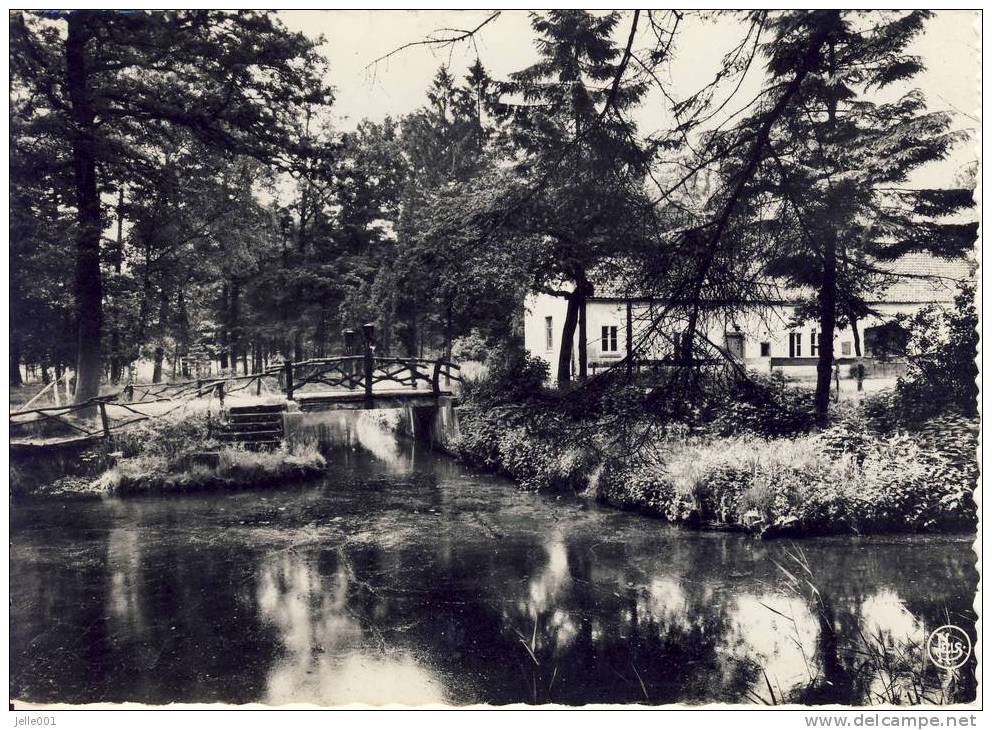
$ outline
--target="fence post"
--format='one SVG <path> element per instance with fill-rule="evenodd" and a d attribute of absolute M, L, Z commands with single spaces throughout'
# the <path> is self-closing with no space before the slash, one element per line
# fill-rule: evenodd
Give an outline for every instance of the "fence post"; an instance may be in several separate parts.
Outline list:
<path fill-rule="evenodd" d="M 99 409 L 103 431 L 105 437 L 109 438 L 110 434 L 109 421 L 106 409 L 106 403 L 103 401 L 99 401 Z"/>
<path fill-rule="evenodd" d="M 435 361 L 434 366 L 432 378 L 432 390 L 435 396 L 439 394 L 440 390 L 440 382 L 439 384 L 440 377 L 441 361 Z"/>
<path fill-rule="evenodd" d="M 285 363 L 286 396 L 288 400 L 293 400 L 294 396 L 293 367 L 293 363 L 292 359 L 287 359 Z"/>
<path fill-rule="evenodd" d="M 202 395 L 202 379 L 198 378 L 197 377 L 196 384 L 196 396 L 199 397 Z"/>
<path fill-rule="evenodd" d="M 362 327 L 365 348 L 364 351 L 364 371 L 365 409 L 371 409 L 374 407 L 372 390 L 374 366 L 374 324 L 370 323 L 366 323 Z"/>
<path fill-rule="evenodd" d="M 373 392 L 372 388 L 374 368 L 374 351 L 371 346 L 367 346 L 365 350 L 364 359 L 364 371 L 363 382 L 365 394 L 365 408 L 369 409 L 373 408 Z"/>
<path fill-rule="evenodd" d="M 223 409 L 224 407 L 225 393 L 224 382 L 217 383 L 217 394 L 220 408 Z"/>
<path fill-rule="evenodd" d="M 411 376 L 411 388 L 415 390 L 419 387 L 418 379 L 417 377 L 419 373 L 417 364 L 415 360 L 409 360 L 408 365 Z"/>

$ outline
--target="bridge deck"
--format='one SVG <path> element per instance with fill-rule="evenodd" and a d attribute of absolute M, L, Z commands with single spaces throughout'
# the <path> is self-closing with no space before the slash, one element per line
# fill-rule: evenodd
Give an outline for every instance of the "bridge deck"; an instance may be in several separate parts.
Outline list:
<path fill-rule="evenodd" d="M 81 446 L 95 444 L 103 438 L 102 433 L 101 434 L 87 435 L 56 437 L 22 438 L 14 437 L 9 440 L 9 449 L 15 453 L 36 453 L 46 451 L 53 448 Z"/>
<path fill-rule="evenodd" d="M 297 391 L 294 395 L 295 402 L 299 404 L 301 412 L 316 411 L 358 409 L 365 409 L 365 393 L 361 390 L 326 390 L 324 391 Z M 428 390 L 406 389 L 375 389 L 373 393 L 372 406 L 377 409 L 425 406 L 436 405 L 439 397 L 453 397 L 453 392 L 444 389 L 438 393 Z"/>

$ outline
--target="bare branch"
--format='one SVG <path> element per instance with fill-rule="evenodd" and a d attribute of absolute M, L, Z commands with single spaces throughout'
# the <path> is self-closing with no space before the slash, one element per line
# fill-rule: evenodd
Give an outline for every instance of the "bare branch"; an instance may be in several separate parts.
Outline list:
<path fill-rule="evenodd" d="M 364 69 L 366 71 L 380 63 L 403 51 L 413 47 L 422 46 L 446 47 L 455 45 L 460 42 L 468 40 L 474 40 L 475 35 L 485 26 L 493 21 L 501 15 L 501 11 L 495 11 L 472 30 L 445 28 L 439 29 L 433 32 L 450 34 L 444 37 L 430 37 L 417 41 L 409 42 L 370 62 Z"/>

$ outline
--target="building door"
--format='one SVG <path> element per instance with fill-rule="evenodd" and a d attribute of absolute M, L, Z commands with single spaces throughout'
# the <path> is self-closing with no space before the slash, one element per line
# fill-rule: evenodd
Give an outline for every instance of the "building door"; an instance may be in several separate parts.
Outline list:
<path fill-rule="evenodd" d="M 729 333 L 725 335 L 727 353 L 732 359 L 739 360 L 744 360 L 744 335 L 739 333 Z"/>

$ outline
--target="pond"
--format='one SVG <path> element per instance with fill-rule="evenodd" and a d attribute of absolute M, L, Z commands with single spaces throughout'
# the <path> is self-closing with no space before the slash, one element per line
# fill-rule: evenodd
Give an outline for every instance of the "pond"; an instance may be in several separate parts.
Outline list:
<path fill-rule="evenodd" d="M 18 500 L 11 507 L 10 580 L 10 696 L 32 702 L 408 703 L 732 703 L 928 701 L 967 701 L 975 697 L 974 657 L 958 672 L 939 672 L 922 660 L 921 648 L 930 630 L 948 622 L 965 628 L 974 640 L 977 574 L 971 536 L 836 538 L 777 543 L 739 534 L 689 531 L 564 495 L 540 495 L 519 490 L 505 479 L 474 472 L 420 444 L 403 443 L 354 413 L 319 429 L 333 469 L 322 483 L 231 494 L 84 501 Z"/>

